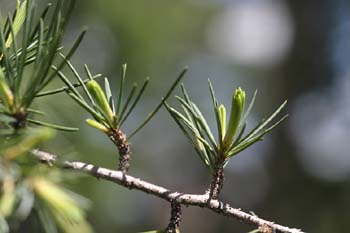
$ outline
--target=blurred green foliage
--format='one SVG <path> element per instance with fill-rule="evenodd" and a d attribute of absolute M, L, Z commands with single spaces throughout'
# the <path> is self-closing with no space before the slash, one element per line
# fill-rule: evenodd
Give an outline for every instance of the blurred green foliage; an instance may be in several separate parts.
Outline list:
<path fill-rule="evenodd" d="M 90 233 L 92 229 L 85 219 L 85 207 L 82 203 L 83 199 L 79 195 L 64 189 L 61 183 L 61 172 L 45 167 L 29 155 L 30 151 L 53 137 L 55 133 L 51 128 L 71 131 L 72 128 L 67 128 L 29 118 L 37 114 L 44 114 L 41 110 L 30 109 L 37 94 L 49 84 L 64 65 L 66 61 L 58 61 L 57 56 L 61 48 L 61 43 L 70 14 L 74 5 L 74 1 L 63 2 L 59 1 L 54 5 L 47 5 L 43 10 L 39 11 L 38 6 L 35 1 L 17 1 L 14 13 L 8 15 L 4 22 L 0 19 L 0 156 L 0 229 L 2 233 L 28 231 L 43 231 L 53 233 L 60 231 L 68 233 L 77 232 Z M 72 56 L 82 38 L 83 32 L 76 42 L 66 55 L 68 59 Z M 27 221 L 33 223 L 33 220 L 41 224 L 28 224 L 31 226 L 25 226 Z M 37 18 L 36 12 L 40 12 Z M 48 12 L 52 13 L 48 16 Z"/>

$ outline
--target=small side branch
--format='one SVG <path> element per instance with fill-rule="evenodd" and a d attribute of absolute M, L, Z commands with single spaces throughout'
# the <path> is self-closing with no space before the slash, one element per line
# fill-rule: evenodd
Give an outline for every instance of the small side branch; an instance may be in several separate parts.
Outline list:
<path fill-rule="evenodd" d="M 118 170 L 124 172 L 122 173 L 127 173 L 130 166 L 129 162 L 131 153 L 130 147 L 126 139 L 126 137 L 124 133 L 119 129 L 117 129 L 115 130 L 110 132 L 108 135 L 111 140 L 116 146 L 118 150 L 119 154 L 119 163 Z"/>
<path fill-rule="evenodd" d="M 181 220 L 181 216 L 182 212 L 181 208 L 181 204 L 177 203 L 176 200 L 172 200 L 171 203 L 171 217 L 168 226 L 166 230 L 166 233 L 178 233 L 179 231 L 179 227 Z"/>
<path fill-rule="evenodd" d="M 224 164 L 225 160 L 223 159 L 221 159 L 217 161 L 214 176 L 213 174 L 213 179 L 211 183 L 207 192 L 209 195 L 210 199 L 218 199 L 220 193 L 222 188 L 223 188 L 224 178 Z"/>
<path fill-rule="evenodd" d="M 265 220 L 253 215 L 232 207 L 227 203 L 222 202 L 218 200 L 210 199 L 208 194 L 201 195 L 180 193 L 181 192 L 172 191 L 163 187 L 147 182 L 135 177 L 126 174 L 121 171 L 117 171 L 95 166 L 95 165 L 77 161 L 73 162 L 69 161 L 60 162 L 57 158 L 57 156 L 38 150 L 34 150 L 30 153 L 40 161 L 47 164 L 53 164 L 68 169 L 85 172 L 95 177 L 113 182 L 130 189 L 135 189 L 161 198 L 171 203 L 175 201 L 179 204 L 197 206 L 207 208 L 213 211 L 231 218 L 234 218 L 253 226 L 256 226 L 260 229 L 271 229 L 272 232 L 293 233 L 305 233 L 301 230 L 280 225 L 270 221 Z"/>

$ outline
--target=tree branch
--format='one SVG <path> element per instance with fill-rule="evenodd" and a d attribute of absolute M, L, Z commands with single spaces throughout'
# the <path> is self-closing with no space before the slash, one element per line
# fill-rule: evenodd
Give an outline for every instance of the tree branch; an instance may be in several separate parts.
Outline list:
<path fill-rule="evenodd" d="M 178 233 L 179 231 L 179 227 L 181 220 L 182 211 L 181 208 L 181 204 L 177 203 L 174 199 L 172 202 L 171 200 L 171 216 L 170 221 L 166 230 L 166 233 Z"/>
<path fill-rule="evenodd" d="M 153 184 L 123 173 L 122 171 L 117 171 L 78 161 L 59 161 L 56 156 L 42 151 L 36 150 L 31 150 L 31 154 L 41 162 L 50 165 L 54 165 L 73 170 L 85 172 L 95 177 L 113 182 L 130 189 L 135 189 L 161 198 L 171 203 L 174 202 L 181 204 L 204 207 L 223 215 L 234 218 L 253 226 L 257 226 L 261 232 L 268 232 L 297 233 L 305 233 L 298 229 L 286 227 L 260 218 L 254 215 L 249 214 L 231 206 L 227 203 L 222 202 L 218 200 L 211 199 L 208 194 L 199 195 L 193 194 L 187 194 L 175 191 L 171 191 L 163 187 Z"/>

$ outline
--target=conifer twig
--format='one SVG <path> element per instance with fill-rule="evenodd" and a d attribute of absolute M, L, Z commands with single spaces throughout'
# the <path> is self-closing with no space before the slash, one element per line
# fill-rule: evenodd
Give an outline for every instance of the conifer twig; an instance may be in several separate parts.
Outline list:
<path fill-rule="evenodd" d="M 121 171 L 112 170 L 94 165 L 78 161 L 60 161 L 57 156 L 46 152 L 35 149 L 31 151 L 31 154 L 41 162 L 49 165 L 53 165 L 67 169 L 84 172 L 100 179 L 107 180 L 130 189 L 135 189 L 152 195 L 163 199 L 171 203 L 175 201 L 178 204 L 183 204 L 189 206 L 198 206 L 209 209 L 217 213 L 228 217 L 237 219 L 248 224 L 265 230 L 269 229 L 273 232 L 292 233 L 305 233 L 297 228 L 291 228 L 277 224 L 273 222 L 265 220 L 254 215 L 245 212 L 240 209 L 231 207 L 230 205 L 219 200 L 210 199 L 209 194 L 187 194 L 175 191 L 172 191 L 163 187 L 147 182 L 140 179 L 126 174 Z"/>

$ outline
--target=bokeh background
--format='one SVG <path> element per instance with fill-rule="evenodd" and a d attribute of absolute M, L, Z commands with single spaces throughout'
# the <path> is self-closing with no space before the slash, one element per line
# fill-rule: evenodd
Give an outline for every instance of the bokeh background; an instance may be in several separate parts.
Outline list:
<path fill-rule="evenodd" d="M 134 81 L 141 82 L 147 76 L 151 76 L 151 83 L 144 99 L 126 125 L 125 132 L 130 132 L 157 103 L 184 66 L 188 65 L 190 69 L 184 81 L 191 96 L 215 126 L 206 79 L 211 79 L 220 101 L 229 106 L 232 92 L 238 85 L 244 88 L 250 97 L 258 88 L 257 102 L 249 120 L 250 127 L 269 114 L 285 99 L 289 101 L 286 111 L 291 116 L 264 140 L 233 159 L 226 169 L 226 179 L 221 198 L 233 205 L 284 225 L 300 228 L 307 232 L 327 233 L 332 232 L 347 232 L 350 227 L 350 35 L 350 3 L 346 0 L 297 1 L 293 0 L 278 1 L 268 0 L 194 0 L 162 1 L 78 0 L 65 40 L 65 45 L 69 46 L 83 26 L 87 25 L 89 29 L 87 35 L 72 62 L 81 70 L 84 63 L 89 65 L 94 74 L 99 73 L 109 77 L 116 93 L 121 64 L 128 63 L 127 77 L 129 88 Z M 162 110 L 145 129 L 132 139 L 132 161 L 131 174 L 171 189 L 191 193 L 203 193 L 211 180 L 204 166 L 165 110 Z M 92 200 L 88 218 L 97 232 L 112 233 L 119 232 L 130 233 L 162 228 L 167 225 L 169 214 L 168 203 L 146 194 L 128 190 L 113 184 L 82 175 L 76 180 L 67 182 L 67 186 Z M 107 138 L 85 125 L 84 120 L 89 116 L 63 94 L 38 100 L 37 104 L 48 112 L 45 121 L 80 127 L 80 131 L 76 133 L 59 133 L 57 137 L 46 145 L 45 149 L 71 159 L 78 159 L 111 168 L 116 167 L 117 151 Z M 227 232 L 246 232 L 252 229 L 244 224 L 200 208 L 183 208 L 182 232 L 200 233 Z M 0 10 L 3 15 L 14 8 L 15 0 L 0 0 Z M 58 82 L 51 87 L 63 85 Z M 176 104 L 173 97 L 169 102 Z"/>

